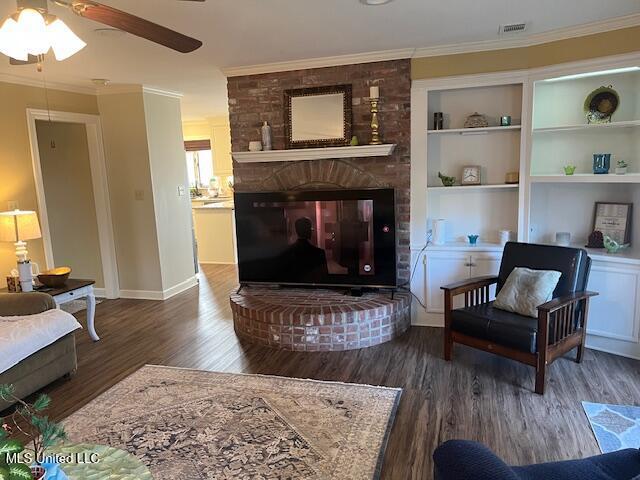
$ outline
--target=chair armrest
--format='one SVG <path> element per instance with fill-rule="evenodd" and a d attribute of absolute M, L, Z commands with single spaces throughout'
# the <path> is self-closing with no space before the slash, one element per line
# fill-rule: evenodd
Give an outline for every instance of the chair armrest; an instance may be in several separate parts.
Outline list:
<path fill-rule="evenodd" d="M 595 296 L 599 295 L 599 293 L 590 291 L 580 291 L 561 297 L 556 298 L 537 307 L 539 313 L 541 312 L 548 313 L 552 313 L 570 304 Z"/>
<path fill-rule="evenodd" d="M 56 304 L 54 300 L 50 295 L 40 292 L 31 292 L 29 293 L 20 293 L 0 294 L 0 316 L 20 316 L 38 314 L 56 308 Z"/>
<path fill-rule="evenodd" d="M 495 284 L 498 280 L 498 276 L 482 276 L 480 277 L 476 277 L 449 284 L 441 287 L 445 292 L 449 292 L 453 295 L 456 295 L 471 291 L 487 286 Z"/>

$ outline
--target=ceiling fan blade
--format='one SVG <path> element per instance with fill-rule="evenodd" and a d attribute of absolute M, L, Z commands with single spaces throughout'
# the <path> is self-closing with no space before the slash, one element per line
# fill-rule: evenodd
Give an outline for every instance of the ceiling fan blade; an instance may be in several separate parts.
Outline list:
<path fill-rule="evenodd" d="M 189 53 L 196 50 L 202 46 L 202 42 L 162 26 L 141 18 L 108 6 L 89 0 L 80 0 L 72 2 L 72 10 L 78 15 L 121 30 L 162 45 L 182 53 Z"/>

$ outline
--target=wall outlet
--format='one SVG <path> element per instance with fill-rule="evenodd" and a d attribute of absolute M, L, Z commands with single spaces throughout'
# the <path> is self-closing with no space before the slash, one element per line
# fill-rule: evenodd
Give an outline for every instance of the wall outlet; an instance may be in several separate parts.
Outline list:
<path fill-rule="evenodd" d="M 8 208 L 9 211 L 16 210 L 20 209 L 19 208 L 19 202 L 14 200 L 7 202 Z"/>
<path fill-rule="evenodd" d="M 182 185 L 178 185 L 177 189 L 178 191 L 178 196 L 180 197 L 185 195 L 185 187 Z"/>
<path fill-rule="evenodd" d="M 144 200 L 145 196 L 144 190 L 140 189 L 136 189 L 135 191 L 134 189 L 134 196 L 135 200 L 140 201 Z"/>

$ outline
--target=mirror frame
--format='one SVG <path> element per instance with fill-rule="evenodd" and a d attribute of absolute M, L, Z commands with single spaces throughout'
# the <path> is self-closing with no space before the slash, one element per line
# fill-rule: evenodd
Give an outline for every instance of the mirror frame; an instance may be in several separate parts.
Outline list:
<path fill-rule="evenodd" d="M 343 146 L 348 145 L 352 137 L 352 85 L 346 84 L 342 85 L 315 87 L 289 90 L 284 91 L 285 121 L 285 149 L 307 148 L 330 147 Z M 344 100 L 343 137 L 333 139 L 311 140 L 302 140 L 294 141 L 292 138 L 292 99 L 297 97 L 329 95 L 330 94 L 344 94 Z"/>

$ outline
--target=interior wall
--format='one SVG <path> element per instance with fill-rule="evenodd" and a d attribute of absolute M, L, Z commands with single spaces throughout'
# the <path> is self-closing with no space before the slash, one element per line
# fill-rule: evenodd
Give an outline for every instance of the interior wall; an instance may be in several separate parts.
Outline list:
<path fill-rule="evenodd" d="M 627 28 L 526 47 L 505 49 L 468 53 L 417 58 L 412 59 L 412 79 L 421 79 L 527 69 L 634 52 L 640 50 L 640 26 Z"/>
<path fill-rule="evenodd" d="M 101 255 L 86 129 L 85 125 L 81 124 L 41 121 L 37 120 L 36 127 L 40 159 L 53 253 L 56 266 L 71 266 L 75 278 L 95 279 L 97 288 L 104 288 L 104 280 Z M 51 147 L 54 141 L 55 148 Z"/>
<path fill-rule="evenodd" d="M 353 133 L 363 146 L 371 140 L 369 90 L 370 85 L 379 85 L 382 100 L 379 115 L 383 142 L 397 144 L 394 154 L 387 157 L 314 160 L 316 161 L 233 164 L 236 191 L 271 191 L 284 188 L 308 189 L 319 188 L 369 188 L 392 187 L 396 190 L 396 230 L 398 261 L 398 279 L 400 284 L 409 279 L 410 155 L 410 133 L 411 89 L 409 60 L 390 61 L 235 77 L 228 78 L 228 91 L 232 146 L 232 151 L 248 151 L 249 141 L 261 139 L 260 127 L 267 120 L 273 129 L 273 150 L 284 149 L 284 90 L 299 88 L 351 84 L 353 97 Z"/>
<path fill-rule="evenodd" d="M 155 217 L 155 211 L 146 123 L 145 107 L 141 88 L 139 92 L 102 95 L 98 97 L 99 110 L 101 115 L 110 193 L 110 198 L 120 286 L 121 290 L 158 292 L 162 290 L 162 278 Z"/>
<path fill-rule="evenodd" d="M 191 210 L 181 120 L 180 99 L 144 92 L 144 99 L 150 166 L 155 206 L 156 222 L 163 288 L 166 290 L 192 278 L 195 274 Z"/>
<path fill-rule="evenodd" d="M 27 108 L 43 109 L 48 108 L 44 89 L 35 87 L 0 82 L 0 97 L 2 105 L 0 112 L 0 129 L 2 136 L 0 143 L 0 211 L 8 210 L 8 201 L 17 201 L 20 209 L 38 211 L 35 182 L 33 173 L 26 112 Z M 53 90 L 48 90 L 49 106 L 51 110 L 90 114 L 98 114 L 97 97 L 90 95 Z M 6 287 L 6 277 L 12 269 L 16 268 L 15 247 L 8 243 L 0 243 L 0 288 Z M 41 265 L 46 265 L 43 244 L 41 240 L 28 241 L 28 249 L 33 260 Z"/>

